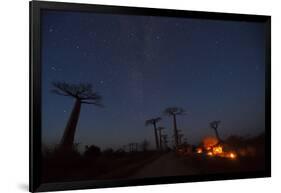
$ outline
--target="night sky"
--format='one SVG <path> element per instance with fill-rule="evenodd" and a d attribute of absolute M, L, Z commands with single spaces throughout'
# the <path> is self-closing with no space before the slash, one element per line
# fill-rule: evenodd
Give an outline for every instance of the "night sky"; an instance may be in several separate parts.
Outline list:
<path fill-rule="evenodd" d="M 261 23 L 161 17 L 103 14 L 99 14 L 82 12 L 44 11 L 42 17 L 42 139 L 44 144 L 57 144 L 62 136 L 64 128 L 74 104 L 74 99 L 70 97 L 60 96 L 51 92 L 53 81 L 63 81 L 71 83 L 91 83 L 95 91 L 102 95 L 104 108 L 83 104 L 76 132 L 75 141 L 83 145 L 94 144 L 102 148 L 112 147 L 117 148 L 132 142 L 140 142 L 146 138 L 154 148 L 154 135 L 152 127 L 144 127 L 145 120 L 159 116 L 163 118 L 159 125 L 168 128 L 163 132 L 168 134 L 171 142 L 172 130 L 172 119 L 162 114 L 164 108 L 176 106 L 184 108 L 188 113 L 184 116 L 178 116 L 178 128 L 182 130 L 189 143 L 197 144 L 205 135 L 214 135 L 213 130 L 209 128 L 209 122 L 215 120 L 222 120 L 219 130 L 222 138 L 232 135 L 253 136 L 264 131 L 265 71 L 265 25 Z"/>

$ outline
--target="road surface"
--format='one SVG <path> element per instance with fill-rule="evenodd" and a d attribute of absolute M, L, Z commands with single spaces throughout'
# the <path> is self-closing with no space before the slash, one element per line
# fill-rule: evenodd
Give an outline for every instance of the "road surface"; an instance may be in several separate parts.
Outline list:
<path fill-rule="evenodd" d="M 133 178 L 157 177 L 164 176 L 172 176 L 187 175 L 198 174 L 198 171 L 190 166 L 187 166 L 189 165 L 183 163 L 183 158 L 177 157 L 174 152 L 170 152 L 170 153 L 165 154 L 160 157 L 152 162 L 146 165 L 131 176 Z"/>

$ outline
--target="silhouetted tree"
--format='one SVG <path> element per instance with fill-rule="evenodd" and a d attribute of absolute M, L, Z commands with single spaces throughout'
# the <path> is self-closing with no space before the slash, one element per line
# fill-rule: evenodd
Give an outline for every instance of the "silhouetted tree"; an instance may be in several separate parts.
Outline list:
<path fill-rule="evenodd" d="M 134 143 L 130 143 L 128 144 L 129 150 L 129 152 L 133 152 L 134 150 Z"/>
<path fill-rule="evenodd" d="M 127 152 L 127 148 L 129 148 L 128 145 L 123 145 L 122 148 L 125 152 Z"/>
<path fill-rule="evenodd" d="M 222 121 L 213 121 L 210 123 L 210 127 L 213 129 L 214 129 L 217 140 L 218 138 L 219 144 L 221 141 L 221 139 L 218 132 L 218 127 L 221 122 Z"/>
<path fill-rule="evenodd" d="M 126 153 L 124 149 L 122 148 L 120 148 L 116 150 L 115 153 L 116 155 L 121 156 L 125 155 Z"/>
<path fill-rule="evenodd" d="M 139 148 L 138 149 L 139 145 L 138 143 L 134 143 L 134 151 L 136 151 L 137 152 Z"/>
<path fill-rule="evenodd" d="M 182 143 L 182 137 L 185 135 L 181 134 L 178 134 L 179 145 L 183 144 Z"/>
<path fill-rule="evenodd" d="M 186 136 L 183 140 L 183 142 L 186 146 L 187 142 L 187 140 Z"/>
<path fill-rule="evenodd" d="M 159 135 L 159 141 L 161 151 L 163 147 L 162 138 L 162 130 L 166 129 L 163 127 L 158 127 Z"/>
<path fill-rule="evenodd" d="M 175 146 L 177 147 L 179 143 L 178 138 L 178 133 L 177 124 L 176 117 L 179 115 L 185 115 L 185 110 L 183 108 L 175 107 L 169 107 L 164 110 L 164 114 L 170 116 L 174 117 L 173 118 L 174 132 L 175 142 Z"/>
<path fill-rule="evenodd" d="M 147 140 L 143 140 L 140 145 L 141 145 L 142 152 L 143 151 L 147 151 L 148 150 L 149 142 Z"/>
<path fill-rule="evenodd" d="M 104 149 L 102 153 L 105 155 L 110 156 L 108 155 L 113 155 L 114 151 L 112 148 L 107 148 L 105 149 Z"/>
<path fill-rule="evenodd" d="M 156 147 L 156 149 L 159 149 L 159 144 L 157 130 L 157 124 L 160 120 L 161 122 L 161 117 L 157 117 L 157 118 L 150 119 L 145 121 L 145 124 L 146 126 L 153 125 L 155 137 Z"/>
<path fill-rule="evenodd" d="M 162 139 L 164 146 L 164 147 L 167 151 L 168 146 L 167 143 L 168 145 L 167 135 L 162 135 Z"/>
<path fill-rule="evenodd" d="M 136 143 L 130 143 L 128 144 L 129 150 L 130 152 L 134 152 L 138 151 L 138 145 L 140 144 Z"/>
<path fill-rule="evenodd" d="M 86 145 L 85 148 L 84 156 L 89 157 L 94 157 L 99 156 L 101 155 L 101 151 L 100 148 L 94 145 L 89 145 L 91 146 Z"/>
<path fill-rule="evenodd" d="M 54 90 L 53 88 L 52 92 L 59 95 L 71 97 L 76 100 L 72 111 L 64 131 L 64 133 L 60 143 L 60 147 L 64 149 L 71 149 L 73 148 L 73 144 L 75 133 L 76 127 L 78 122 L 81 106 L 81 104 L 89 104 L 94 105 L 99 107 L 103 107 L 102 106 L 101 102 L 102 98 L 98 93 L 93 91 L 92 89 L 92 85 L 90 84 L 70 84 L 63 82 L 54 82 L 53 84 Z"/>

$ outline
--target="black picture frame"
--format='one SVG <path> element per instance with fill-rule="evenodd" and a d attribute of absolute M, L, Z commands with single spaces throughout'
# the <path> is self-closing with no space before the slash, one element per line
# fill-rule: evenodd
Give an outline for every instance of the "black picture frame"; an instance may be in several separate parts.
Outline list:
<path fill-rule="evenodd" d="M 190 182 L 219 180 L 238 179 L 250 178 L 271 177 L 271 17 L 263 15 L 249 15 L 243 14 L 221 13 L 193 11 L 173 10 L 165 9 L 143 8 L 116 6 L 95 5 L 87 4 L 70 3 L 38 1 L 31 1 L 30 4 L 30 102 L 30 166 L 30 192 L 68 190 L 96 188 L 115 187 L 159 184 Z M 214 174 L 190 176 L 163 177 L 125 180 L 86 181 L 59 183 L 42 184 L 40 179 L 41 147 L 41 46 L 40 17 L 41 11 L 46 9 L 51 10 L 76 11 L 102 13 L 111 13 L 135 15 L 164 16 L 172 17 L 193 18 L 239 21 L 247 21 L 264 22 L 266 25 L 266 70 L 265 111 L 265 115 L 266 131 L 265 135 L 266 141 L 266 162 L 265 171 L 234 173 Z"/>

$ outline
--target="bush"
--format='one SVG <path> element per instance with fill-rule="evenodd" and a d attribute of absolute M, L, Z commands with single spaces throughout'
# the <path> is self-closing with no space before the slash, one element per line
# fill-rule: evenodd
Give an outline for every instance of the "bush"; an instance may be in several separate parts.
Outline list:
<path fill-rule="evenodd" d="M 89 146 L 87 145 L 86 144 L 85 149 L 84 156 L 87 157 L 96 157 L 101 155 L 101 151 L 99 147 L 94 145 Z"/>

